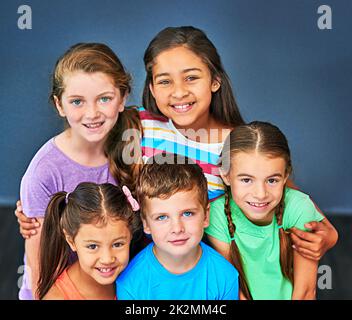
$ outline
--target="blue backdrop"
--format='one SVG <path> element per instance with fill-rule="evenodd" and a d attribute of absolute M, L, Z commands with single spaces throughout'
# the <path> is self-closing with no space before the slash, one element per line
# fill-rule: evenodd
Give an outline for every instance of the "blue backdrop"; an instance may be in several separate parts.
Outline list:
<path fill-rule="evenodd" d="M 352 19 L 352 1 L 263 0 L 202 0 L 192 1 L 188 0 L 166 1 L 153 0 L 107 1 L 68 0 L 56 1 L 6 0 L 0 2 L 0 124 L 2 131 L 0 138 L 1 162 L 0 204 L 14 204 L 18 197 L 20 180 L 33 155 L 43 143 L 62 129 L 62 125 L 48 101 L 49 87 L 49 76 L 56 60 L 68 47 L 77 42 L 103 42 L 109 45 L 119 56 L 134 79 L 133 90 L 129 103 L 141 104 L 141 92 L 145 75 L 142 58 L 145 48 L 154 35 L 165 26 L 193 25 L 203 29 L 218 48 L 231 79 L 241 111 L 247 121 L 258 119 L 269 121 L 279 126 L 288 137 L 292 151 L 296 182 L 301 189 L 311 194 L 315 200 L 324 211 L 332 213 L 352 213 L 351 160 L 352 115 L 351 94 L 352 70 L 352 45 L 351 41 Z M 325 4 L 332 8 L 332 30 L 319 30 L 317 23 L 319 18 L 318 7 Z M 22 4 L 30 6 L 32 13 L 32 30 L 21 30 L 17 23 L 21 15 L 17 11 Z"/>

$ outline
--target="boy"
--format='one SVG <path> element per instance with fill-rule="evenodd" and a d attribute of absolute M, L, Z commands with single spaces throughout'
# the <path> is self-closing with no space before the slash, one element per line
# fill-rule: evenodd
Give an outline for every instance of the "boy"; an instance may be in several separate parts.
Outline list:
<path fill-rule="evenodd" d="M 187 159 L 174 156 L 172 162 L 161 164 L 155 156 L 151 164 L 146 164 L 141 172 L 137 186 L 137 197 L 140 202 L 144 232 L 151 235 L 153 241 L 132 260 L 126 269 L 117 280 L 117 299 L 122 300 L 176 300 L 231 300 L 238 299 L 238 272 L 225 258 L 201 241 L 205 227 L 209 226 L 209 205 L 207 189 L 207 182 L 201 168 L 195 164 L 185 164 Z"/>

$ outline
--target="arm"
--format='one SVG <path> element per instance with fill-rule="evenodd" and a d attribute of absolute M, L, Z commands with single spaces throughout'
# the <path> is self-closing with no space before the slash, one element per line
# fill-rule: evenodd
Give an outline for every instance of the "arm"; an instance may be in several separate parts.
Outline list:
<path fill-rule="evenodd" d="M 40 225 L 40 224 L 36 218 L 28 218 L 23 211 L 21 201 L 17 201 L 16 206 L 15 215 L 19 224 L 19 229 L 21 234 L 24 239 L 28 239 L 33 235 L 37 234 L 38 230 L 37 229 Z"/>
<path fill-rule="evenodd" d="M 311 300 L 316 299 L 316 284 L 317 276 L 318 262 L 310 259 L 305 258 L 296 252 L 294 252 L 294 280 L 293 289 L 292 300 Z"/>
<path fill-rule="evenodd" d="M 292 228 L 291 238 L 294 244 L 294 248 L 298 253 L 304 257 L 315 261 L 319 261 L 323 257 L 325 253 L 335 245 L 338 239 L 338 232 L 328 220 L 325 218 L 320 222 L 312 221 L 304 226 L 312 231 L 310 232 L 303 231 L 296 228 Z"/>
<path fill-rule="evenodd" d="M 38 279 L 39 281 L 39 256 L 40 246 L 41 230 L 41 226 L 38 230 L 38 234 L 34 236 L 33 235 L 30 239 L 26 239 L 25 244 L 25 249 L 27 265 L 30 269 L 31 273 L 31 288 L 33 296 L 33 297 L 37 298 L 36 294 Z M 42 225 L 43 218 L 38 218 L 38 219 Z"/>

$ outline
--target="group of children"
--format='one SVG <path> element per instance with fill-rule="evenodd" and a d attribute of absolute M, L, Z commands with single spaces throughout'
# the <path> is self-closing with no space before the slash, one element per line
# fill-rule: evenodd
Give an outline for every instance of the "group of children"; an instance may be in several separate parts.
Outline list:
<path fill-rule="evenodd" d="M 235 101 L 229 80 L 216 49 L 203 31 L 193 27 L 170 27 L 163 30 L 151 41 L 144 55 L 146 78 L 143 94 L 143 107 L 124 108 L 130 89 L 130 77 L 113 51 L 104 44 L 90 43 L 73 45 L 58 61 L 53 74 L 51 98 L 60 116 L 65 119 L 66 129 L 46 143 L 33 158 L 21 182 L 21 193 L 16 212 L 25 241 L 25 262 L 27 266 L 19 299 L 228 299 L 314 299 L 317 268 L 320 257 L 337 242 L 337 231 L 322 215 L 308 196 L 292 188 L 289 178 L 292 168 L 289 148 L 286 138 L 276 126 L 262 122 L 244 123 Z M 129 261 L 131 252 L 136 255 Z"/>

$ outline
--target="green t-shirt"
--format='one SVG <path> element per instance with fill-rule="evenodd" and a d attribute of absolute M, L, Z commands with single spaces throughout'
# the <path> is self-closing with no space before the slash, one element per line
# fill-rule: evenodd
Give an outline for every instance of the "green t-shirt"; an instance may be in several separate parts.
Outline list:
<path fill-rule="evenodd" d="M 282 274 L 280 264 L 280 251 L 279 230 L 275 215 L 271 224 L 264 226 L 259 226 L 252 223 L 243 213 L 231 197 L 230 204 L 232 219 L 236 227 L 234 238 L 239 249 L 243 262 L 243 267 L 253 299 L 268 299 L 272 300 L 281 299 L 291 299 L 293 288 L 291 283 Z M 285 230 L 294 227 L 305 231 L 304 224 L 313 221 L 320 221 L 325 218 L 316 210 L 315 206 L 308 195 L 296 190 L 286 188 L 285 193 L 285 208 L 283 218 L 283 229 Z M 225 197 L 222 197 L 211 203 L 210 214 L 210 223 L 209 227 L 205 229 L 206 233 L 219 240 L 227 243 L 231 242 L 226 215 L 224 209 Z"/>

